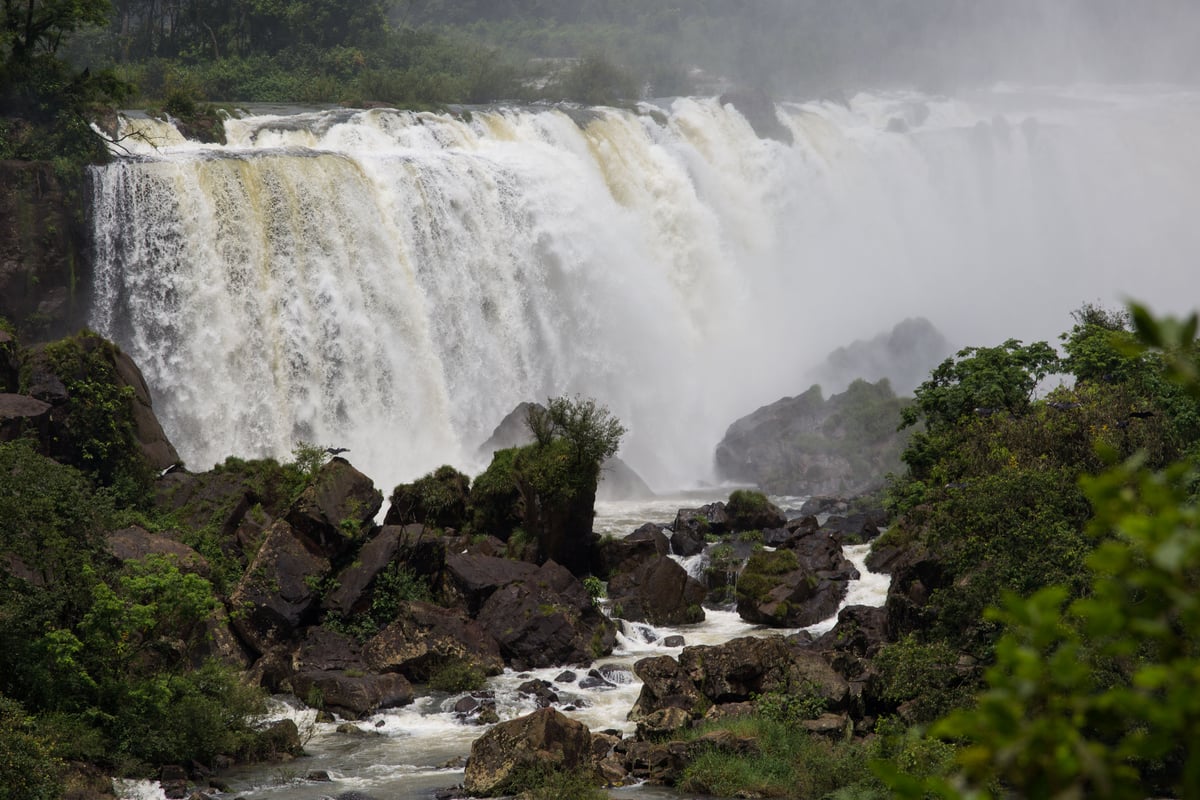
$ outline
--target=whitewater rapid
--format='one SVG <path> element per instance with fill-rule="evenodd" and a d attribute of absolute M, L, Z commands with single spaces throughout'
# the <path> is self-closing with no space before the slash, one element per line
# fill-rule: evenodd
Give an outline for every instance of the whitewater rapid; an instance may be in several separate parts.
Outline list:
<path fill-rule="evenodd" d="M 447 462 L 476 473 L 487 463 L 477 447 L 518 402 L 576 393 L 600 399 L 630 428 L 621 453 L 657 489 L 692 485 L 709 477 L 713 449 L 730 422 L 764 404 L 804 390 L 802 375 L 831 349 L 920 313 L 961 346 L 1050 337 L 1070 326 L 1069 312 L 1084 302 L 1115 303 L 1130 295 L 1182 312 L 1200 295 L 1194 255 L 1200 248 L 1200 94 L 1168 88 L 999 89 L 950 99 L 909 93 L 860 94 L 846 102 L 787 103 L 775 110 L 795 141 L 763 140 L 736 109 L 711 98 L 683 98 L 633 109 L 489 108 L 443 114 L 343 109 L 229 119 L 225 146 L 189 142 L 166 122 L 127 119 L 122 153 L 93 173 L 93 300 L 90 325 L 128 350 L 145 373 L 165 428 L 190 468 L 204 469 L 229 455 L 286 457 L 299 441 L 349 448 L 353 461 L 386 489 Z"/>

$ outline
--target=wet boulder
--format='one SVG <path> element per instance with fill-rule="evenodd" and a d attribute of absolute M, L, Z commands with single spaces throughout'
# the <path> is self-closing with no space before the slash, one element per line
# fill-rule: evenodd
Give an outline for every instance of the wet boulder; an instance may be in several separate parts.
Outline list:
<path fill-rule="evenodd" d="M 400 674 L 364 674 L 337 670 L 301 672 L 292 677 L 292 687 L 297 696 L 312 706 L 353 719 L 357 719 L 381 709 L 392 708 L 409 704 L 413 701 L 414 695 L 411 684 Z"/>
<path fill-rule="evenodd" d="M 270 527 L 258 552 L 230 597 L 230 602 L 235 628 L 243 641 L 258 653 L 264 653 L 273 644 L 294 638 L 298 627 L 315 617 L 319 597 L 316 587 L 330 572 L 330 561 L 323 555 L 310 550 L 310 543 L 299 536 L 286 521 L 278 520 Z"/>
<path fill-rule="evenodd" d="M 820 528 L 821 532 L 836 540 L 840 545 L 866 544 L 879 536 L 880 532 L 872 515 L 864 513 L 853 513 L 846 516 L 830 516 Z"/>
<path fill-rule="evenodd" d="M 728 530 L 733 533 L 784 527 L 786 518 L 782 511 L 761 492 L 746 490 L 735 490 L 731 495 L 725 509 Z"/>
<path fill-rule="evenodd" d="M 301 535 L 307 538 L 325 557 L 335 559 L 345 554 L 364 539 L 373 526 L 373 521 L 382 505 L 382 494 L 367 477 L 342 458 L 335 457 L 323 466 L 315 477 L 288 510 L 287 521 Z"/>
<path fill-rule="evenodd" d="M 477 620 L 498 643 L 507 663 L 517 669 L 526 669 L 589 663 L 595 658 L 611 653 L 616 637 L 616 626 L 597 609 L 582 583 L 563 567 L 550 560 L 529 577 L 500 587 L 489 597 L 480 610 Z"/>
<path fill-rule="evenodd" d="M 441 668 L 451 664 L 463 665 L 488 676 L 500 673 L 504 666 L 499 647 L 494 638 L 477 622 L 468 618 L 461 610 L 453 610 L 422 602 L 406 602 L 401 605 L 395 621 L 364 644 L 364 658 L 370 669 L 378 671 L 400 672 L 415 682 L 428 682 Z"/>
<path fill-rule="evenodd" d="M 630 571 L 637 563 L 668 555 L 671 549 L 669 540 L 659 525 L 652 523 L 647 523 L 623 538 L 606 539 L 600 544 L 601 559 L 606 575 L 619 571 Z"/>
<path fill-rule="evenodd" d="M 539 568 L 531 563 L 492 556 L 458 553 L 453 553 L 446 556 L 444 586 L 447 595 L 473 615 L 477 614 L 487 600 L 503 586 L 526 579 L 538 572 Z"/>
<path fill-rule="evenodd" d="M 391 566 L 399 551 L 402 529 L 394 526 L 385 526 L 369 539 L 357 553 L 353 562 L 338 573 L 335 580 L 335 587 L 322 601 L 323 609 L 342 618 L 367 611 L 370 607 L 372 598 L 371 590 L 377 577 Z"/>
<path fill-rule="evenodd" d="M 671 546 L 674 553 L 686 557 L 702 552 L 709 536 L 719 537 L 727 533 L 729 529 L 724 503 L 718 502 L 697 508 L 680 509 L 672 526 Z"/>
<path fill-rule="evenodd" d="M 833 615 L 847 592 L 848 581 L 859 576 L 852 564 L 842 556 L 840 547 L 831 538 L 813 534 L 797 542 L 794 549 L 756 552 L 748 560 L 739 577 L 736 589 L 738 613 L 745 621 L 777 627 L 802 627 L 816 623 Z"/>
<path fill-rule="evenodd" d="M 635 722 L 645 719 L 655 712 L 665 708 L 679 708 L 690 713 L 699 711 L 702 706 L 702 693 L 694 680 L 675 658 L 668 656 L 657 656 L 636 661 L 633 672 L 644 682 L 638 698 L 629 714 L 629 719 Z"/>
<path fill-rule="evenodd" d="M 470 796 L 489 797 L 510 793 L 522 788 L 514 783 L 524 771 L 562 772 L 586 768 L 591 764 L 591 734 L 586 726 L 569 718 L 552 708 L 544 708 L 526 716 L 496 725 L 474 742 L 466 765 L 464 787 Z"/>
<path fill-rule="evenodd" d="M 625 620 L 647 622 L 653 625 L 679 625 L 701 622 L 706 617 L 701 606 L 707 593 L 704 585 L 692 577 L 674 560 L 664 555 L 640 562 L 629 571 L 617 572 L 609 581 L 608 594 L 615 612 L 619 606 L 620 612 L 616 614 Z"/>
<path fill-rule="evenodd" d="M 50 422 L 51 405 L 35 398 L 16 394 L 0 394 L 0 441 L 13 441 L 32 433 L 40 440 L 48 435 Z"/>

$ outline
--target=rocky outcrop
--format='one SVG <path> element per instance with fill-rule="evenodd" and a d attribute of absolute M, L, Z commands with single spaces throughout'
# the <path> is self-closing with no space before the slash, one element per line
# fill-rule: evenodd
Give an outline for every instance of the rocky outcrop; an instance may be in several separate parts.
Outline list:
<path fill-rule="evenodd" d="M 730 531 L 724 502 L 716 502 L 697 508 L 680 509 L 672 526 L 671 546 L 675 553 L 682 556 L 694 555 L 702 551 L 709 536 L 721 536 Z"/>
<path fill-rule="evenodd" d="M 901 470 L 900 455 L 907 435 L 896 431 L 905 401 L 898 399 L 885 380 L 875 385 L 856 380 L 844 392 L 825 400 L 820 387 L 815 385 L 800 396 L 784 398 L 732 423 L 716 450 L 715 465 L 720 479 L 755 484 L 768 493 L 782 495 L 837 494 L 862 494 L 882 485 L 886 473 Z"/>
<path fill-rule="evenodd" d="M 464 787 L 468 794 L 475 797 L 489 797 L 501 795 L 518 788 L 513 782 L 524 771 L 560 772 L 586 768 L 592 763 L 590 731 L 583 724 L 570 719 L 552 708 L 545 708 L 528 715 L 495 726 L 474 742 L 466 765 Z"/>
<path fill-rule="evenodd" d="M 380 709 L 392 708 L 410 704 L 414 696 L 411 684 L 400 674 L 363 674 L 335 671 L 300 672 L 292 677 L 292 684 L 295 694 L 311 706 L 352 719 L 356 719 Z"/>
<path fill-rule="evenodd" d="M 668 554 L 671 549 L 669 540 L 659 525 L 652 523 L 647 523 L 622 539 L 606 539 L 600 543 L 600 556 L 603 567 L 603 574 L 610 575 L 619 571 L 628 572 L 644 561 L 653 560 Z"/>
<path fill-rule="evenodd" d="M 396 621 L 366 642 L 363 648 L 364 660 L 371 670 L 383 672 L 399 672 L 416 682 L 427 682 L 442 667 L 449 664 L 462 664 L 488 676 L 500 673 L 504 666 L 499 646 L 480 624 L 468 618 L 463 613 L 420 602 L 408 602 L 401 605 Z"/>
<path fill-rule="evenodd" d="M 645 499 L 654 496 L 654 492 L 635 470 L 617 456 L 613 456 L 602 464 L 599 484 L 597 488 L 597 499 L 612 501 Z M 499 423 L 489 438 L 479 448 L 480 456 L 488 457 L 500 450 L 532 444 L 534 439 L 525 421 L 531 408 L 544 409 L 539 403 L 522 402 Z"/>
<path fill-rule="evenodd" d="M 671 708 L 684 710 L 692 720 L 701 718 L 709 707 L 727 704 L 747 702 L 762 694 L 813 692 L 823 699 L 830 710 L 844 709 L 849 699 L 849 685 L 818 652 L 790 645 L 778 637 L 748 637 L 733 640 L 719 646 L 696 646 L 684 648 L 678 660 L 665 656 L 643 659 L 635 664 L 635 672 L 643 681 L 643 688 L 630 714 L 630 720 L 654 722 L 664 716 L 658 712 Z"/>
<path fill-rule="evenodd" d="M 791 549 L 753 553 L 738 578 L 736 589 L 738 613 L 745 621 L 777 627 L 803 627 L 823 620 L 835 613 L 846 593 L 849 580 L 857 578 L 858 574 L 851 563 L 842 555 L 841 547 L 833 539 L 819 532 L 790 543 Z"/>
<path fill-rule="evenodd" d="M 732 105 L 743 117 L 760 138 L 771 139 L 790 145 L 794 142 L 794 133 L 780 119 L 774 100 L 760 89 L 743 88 L 727 92 L 720 97 L 720 104 L 725 105 Z"/>
<path fill-rule="evenodd" d="M 312 551 L 310 542 L 303 538 L 284 520 L 278 520 L 267 530 L 265 538 L 255 557 L 230 597 L 230 605 L 235 627 L 242 639 L 258 653 L 265 653 L 272 645 L 296 638 L 298 626 L 306 622 L 313 622 L 319 597 L 317 585 L 330 571 L 330 562 L 322 553 Z"/>
<path fill-rule="evenodd" d="M 292 505 L 287 514 L 287 521 L 301 535 L 307 538 L 324 557 L 336 558 L 346 553 L 357 543 L 362 541 L 371 529 L 374 518 L 382 506 L 382 494 L 367 477 L 342 458 L 336 456 L 323 466 L 315 478 Z"/>
<path fill-rule="evenodd" d="M 705 586 L 690 576 L 677 562 L 665 556 L 642 561 L 629 570 L 619 572 L 611 577 L 608 586 L 608 593 L 615 615 L 627 620 L 647 622 L 653 625 L 680 625 L 701 622 L 706 617 L 701 606 L 706 596 Z"/>
<path fill-rule="evenodd" d="M 454 553 L 446 557 L 445 593 L 452 601 L 456 601 L 473 616 L 478 613 L 488 599 L 500 588 L 511 583 L 525 579 L 538 572 L 538 566 L 529 563 L 492 556 L 458 553 Z"/>
<path fill-rule="evenodd" d="M 108 552 L 121 561 L 139 561 L 151 555 L 161 556 L 170 559 L 181 571 L 194 573 L 206 578 L 211 574 L 209 563 L 192 548 L 165 535 L 150 533 L 136 525 L 106 534 Z"/>
<path fill-rule="evenodd" d="M 616 637 L 615 625 L 597 609 L 581 583 L 563 567 L 551 561 L 524 579 L 510 583 L 494 591 L 480 609 L 477 620 L 498 643 L 507 663 L 517 670 L 569 664 L 586 664 L 598 657 L 611 653 Z"/>
<path fill-rule="evenodd" d="M 30 435 L 43 441 L 49 433 L 51 405 L 35 398 L 16 394 L 0 394 L 0 441 L 12 441 Z"/>

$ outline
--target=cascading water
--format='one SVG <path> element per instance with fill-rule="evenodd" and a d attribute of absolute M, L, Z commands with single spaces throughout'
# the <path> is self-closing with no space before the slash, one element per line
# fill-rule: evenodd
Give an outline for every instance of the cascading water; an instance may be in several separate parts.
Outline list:
<path fill-rule="evenodd" d="M 706 477 L 714 445 L 732 420 L 765 403 L 803 390 L 798 377 L 832 348 L 917 313 L 929 317 L 959 344 L 994 344 L 1011 336 L 1043 339 L 1070 325 L 1069 311 L 1086 301 L 1117 302 L 1128 294 L 1176 311 L 1195 303 L 1200 285 L 1193 254 L 1200 251 L 1200 95 L 1169 90 L 1036 92 L 1003 89 L 962 100 L 906 95 L 858 95 L 848 104 L 786 104 L 776 110 L 796 142 L 761 140 L 737 111 L 714 100 L 683 99 L 635 111 L 496 108 L 455 115 L 343 110 L 229 120 L 225 147 L 186 142 L 170 125 L 131 120 L 145 138 L 124 140 L 132 152 L 95 171 L 94 328 L 119 342 L 143 368 L 168 433 L 189 465 L 200 470 L 230 454 L 286 456 L 299 439 L 349 448 L 355 464 L 387 488 L 448 461 L 472 471 L 481 467 L 476 448 L 519 401 L 576 393 L 598 398 L 631 428 L 622 453 L 654 486 L 671 489 Z"/>

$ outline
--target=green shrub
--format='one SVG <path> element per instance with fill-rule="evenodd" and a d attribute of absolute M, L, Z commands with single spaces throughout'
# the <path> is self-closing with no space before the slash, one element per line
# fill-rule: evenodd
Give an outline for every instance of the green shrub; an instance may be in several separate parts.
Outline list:
<path fill-rule="evenodd" d="M 53 753 L 52 745 L 38 732 L 33 719 L 26 714 L 20 704 L 0 695 L 0 800 L 57 800 L 62 796 L 64 766 Z"/>
<path fill-rule="evenodd" d="M 482 689 L 486 686 L 486 676 L 478 667 L 464 660 L 456 659 L 444 662 L 432 671 L 428 683 L 430 689 L 454 694 Z"/>

